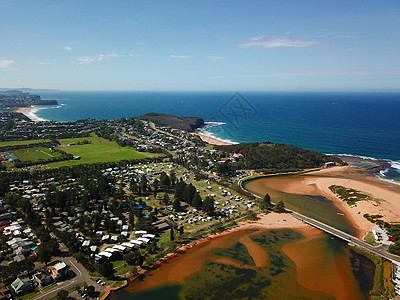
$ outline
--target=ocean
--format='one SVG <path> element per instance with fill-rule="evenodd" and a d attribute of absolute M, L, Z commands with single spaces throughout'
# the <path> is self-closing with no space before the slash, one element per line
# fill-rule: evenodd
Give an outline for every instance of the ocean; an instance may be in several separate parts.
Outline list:
<path fill-rule="evenodd" d="M 378 174 L 383 179 L 400 181 L 400 93 L 361 93 L 329 92 L 160 92 L 85 91 L 56 91 L 52 92 L 40 92 L 41 99 L 57 99 L 60 105 L 36 110 L 33 113 L 40 119 L 63 121 L 74 121 L 85 118 L 106 119 L 114 119 L 137 116 L 151 112 L 156 112 L 184 116 L 201 116 L 209 125 L 201 130 L 203 134 L 235 142 L 254 142 L 269 141 L 290 144 L 328 154 L 342 154 L 387 160 L 392 166 Z"/>

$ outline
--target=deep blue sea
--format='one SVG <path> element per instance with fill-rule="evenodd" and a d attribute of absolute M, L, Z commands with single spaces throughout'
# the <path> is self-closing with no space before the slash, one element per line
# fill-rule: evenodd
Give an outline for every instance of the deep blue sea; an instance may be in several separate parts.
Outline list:
<path fill-rule="evenodd" d="M 229 92 L 132 92 L 110 91 L 104 92 L 58 91 L 56 92 L 40 92 L 41 99 L 57 99 L 60 106 L 37 110 L 36 115 L 42 119 L 62 121 L 73 121 L 84 118 L 111 119 L 136 116 L 151 112 L 165 113 L 181 116 L 200 116 L 207 122 L 220 125 L 203 128 L 203 133 L 227 140 L 238 142 L 270 141 L 289 144 L 330 154 L 347 154 L 388 160 L 392 162 L 392 167 L 380 175 L 400 180 L 400 93 L 355 93 L 319 92 L 243 92 L 239 93 Z"/>

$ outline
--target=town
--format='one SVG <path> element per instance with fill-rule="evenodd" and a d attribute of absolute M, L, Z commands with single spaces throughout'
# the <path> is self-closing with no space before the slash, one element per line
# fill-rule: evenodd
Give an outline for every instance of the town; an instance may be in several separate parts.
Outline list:
<path fill-rule="evenodd" d="M 286 212 L 283 201 L 273 204 L 268 194 L 256 196 L 241 187 L 241 181 L 263 174 L 328 168 L 343 162 L 339 159 L 292 146 L 272 143 L 224 146 L 208 145 L 192 132 L 193 123 L 203 124 L 203 121 L 156 114 L 135 118 L 124 118 L 117 120 L 99 120 L 89 119 L 72 122 L 59 122 L 49 121 L 33 122 L 18 113 L 2 112 L 0 128 L 2 135 L 0 150 L 2 160 L 0 178 L 0 207 L 1 291 L 4 299 L 15 297 L 23 299 L 50 299 L 105 298 L 112 291 L 126 285 L 130 278 L 138 277 L 180 246 L 232 227 L 242 221 L 256 219 L 260 212 Z M 380 242 L 378 226 L 376 240 Z M 168 126 L 168 122 L 179 128 Z"/>
<path fill-rule="evenodd" d="M 76 122 L 32 122 L 22 118 L 13 120 L 13 127 L 2 126 L 2 138 L 9 140 L 0 143 L 3 158 L 0 209 L 2 261 L 1 265 L 2 293 L 28 299 L 71 297 L 102 297 L 107 289 L 112 289 L 124 284 L 125 280 L 140 273 L 141 267 L 150 266 L 180 245 L 232 226 L 241 220 L 255 217 L 259 209 L 252 196 L 240 190 L 235 182 L 250 175 L 244 170 L 232 170 L 225 174 L 216 166 L 242 160 L 244 155 L 237 153 L 223 153 L 204 143 L 197 137 L 183 130 L 163 126 L 157 127 L 151 122 L 131 119 L 111 120 L 84 120 Z M 81 163 L 86 163 L 88 150 L 78 152 L 86 147 L 96 152 L 96 147 L 104 149 L 112 145 L 112 151 L 101 158 L 93 157 L 85 168 L 80 168 Z M 3 125 L 10 121 L 5 112 L 2 117 Z M 120 149 L 130 148 L 131 152 L 118 153 Z"/>

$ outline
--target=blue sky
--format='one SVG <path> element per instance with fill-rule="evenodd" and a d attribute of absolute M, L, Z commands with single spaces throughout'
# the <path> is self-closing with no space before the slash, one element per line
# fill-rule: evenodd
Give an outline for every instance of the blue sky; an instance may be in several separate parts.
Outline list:
<path fill-rule="evenodd" d="M 347 1 L 303 0 L 239 1 L 99 1 L 38 1 L 0 0 L 0 87 L 54 88 L 68 90 L 164 90 L 295 91 L 373 91 L 400 90 L 400 1 L 373 0 Z"/>

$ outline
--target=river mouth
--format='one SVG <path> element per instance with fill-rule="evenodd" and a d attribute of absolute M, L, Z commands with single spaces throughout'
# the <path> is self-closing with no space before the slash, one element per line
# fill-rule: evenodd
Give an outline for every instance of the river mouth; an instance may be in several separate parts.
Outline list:
<path fill-rule="evenodd" d="M 140 299 L 162 300 L 177 299 L 360 299 L 368 299 L 368 293 L 372 287 L 370 283 L 374 275 L 373 263 L 369 260 L 363 261 L 369 268 L 364 268 L 357 263 L 359 274 L 363 274 L 363 284 L 358 280 L 351 250 L 341 241 L 310 227 L 305 229 L 253 230 L 237 231 L 195 248 L 163 265 L 159 269 L 148 272 L 143 281 L 138 280 L 131 282 L 128 287 L 111 295 L 111 299 L 133 300 Z"/>
<path fill-rule="evenodd" d="M 327 198 L 318 191 L 312 184 L 302 191 L 296 191 L 296 193 L 292 193 L 284 192 L 287 186 L 294 181 L 299 181 L 303 180 L 303 176 L 276 176 L 274 177 L 264 177 L 251 180 L 244 183 L 244 187 L 248 190 L 261 196 L 263 196 L 268 193 L 270 196 L 272 201 L 276 203 L 280 201 L 283 201 L 288 209 L 298 212 L 306 216 L 314 219 L 354 236 L 359 236 L 359 229 L 351 219 L 347 217 L 346 212 L 336 205 L 335 202 Z"/>

